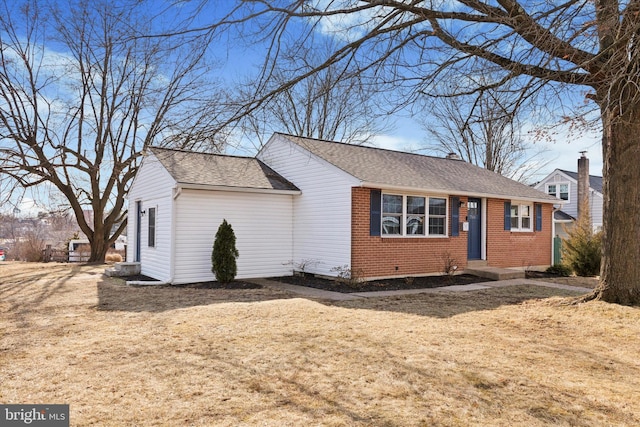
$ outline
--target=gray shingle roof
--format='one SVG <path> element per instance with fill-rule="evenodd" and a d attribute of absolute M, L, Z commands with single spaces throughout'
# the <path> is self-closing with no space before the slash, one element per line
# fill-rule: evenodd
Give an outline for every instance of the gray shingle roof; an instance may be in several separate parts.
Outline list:
<path fill-rule="evenodd" d="M 601 193 L 603 192 L 602 186 L 603 184 L 603 179 L 601 176 L 589 175 L 589 184 L 591 188 Z M 558 169 L 558 170 L 567 175 L 573 179 L 577 181 L 578 179 L 578 173 L 570 171 Z"/>
<path fill-rule="evenodd" d="M 279 134 L 365 183 L 405 188 L 412 188 L 449 194 L 484 195 L 511 199 L 516 198 L 555 202 L 557 199 L 531 187 L 461 160 L 455 160 L 402 152 L 292 136 Z"/>
<path fill-rule="evenodd" d="M 558 221 L 574 221 L 575 219 L 574 217 L 561 210 L 555 210 L 554 213 L 554 219 Z"/>
<path fill-rule="evenodd" d="M 208 186 L 276 190 L 299 191 L 297 187 L 256 158 L 201 153 L 153 147 L 149 149 L 178 183 Z"/>

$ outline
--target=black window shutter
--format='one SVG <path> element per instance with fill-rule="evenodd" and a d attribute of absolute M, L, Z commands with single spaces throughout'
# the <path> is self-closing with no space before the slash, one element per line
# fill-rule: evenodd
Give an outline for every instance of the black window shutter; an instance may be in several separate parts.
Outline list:
<path fill-rule="evenodd" d="M 459 236 L 459 197 L 451 197 L 450 201 L 451 205 L 451 236 Z"/>
<path fill-rule="evenodd" d="M 535 209 L 535 219 L 536 217 L 535 231 L 542 231 L 542 204 L 536 204 L 534 205 Z"/>
<path fill-rule="evenodd" d="M 511 219 L 510 215 L 511 209 L 511 204 L 508 200 L 507 202 L 504 202 L 504 230 L 510 231 L 511 229 Z"/>
<path fill-rule="evenodd" d="M 372 189 L 370 193 L 370 236 L 381 236 L 381 202 L 382 204 L 381 190 Z"/>

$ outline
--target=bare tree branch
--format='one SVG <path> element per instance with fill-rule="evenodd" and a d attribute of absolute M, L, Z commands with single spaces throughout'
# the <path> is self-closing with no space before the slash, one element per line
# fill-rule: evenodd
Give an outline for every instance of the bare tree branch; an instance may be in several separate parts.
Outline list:
<path fill-rule="evenodd" d="M 43 2 L 27 1 L 20 9 L 4 1 L 0 18 L 0 170 L 24 188 L 49 184 L 63 195 L 84 234 L 88 237 L 92 248 L 91 261 L 102 261 L 107 249 L 125 228 L 126 195 L 137 169 L 144 148 L 153 144 L 175 144 L 179 134 L 183 145 L 203 147 L 203 135 L 209 150 L 220 150 L 222 141 L 216 141 L 211 130 L 220 114 L 214 107 L 218 92 L 207 78 L 211 69 L 204 56 L 211 42 L 211 35 L 154 39 L 135 38 L 139 31 L 150 31 L 160 24 L 151 20 L 142 2 L 112 4 L 80 0 L 67 9 L 58 8 L 56 1 L 49 6 Z M 92 210 L 91 222 L 84 215 L 84 210 Z"/>

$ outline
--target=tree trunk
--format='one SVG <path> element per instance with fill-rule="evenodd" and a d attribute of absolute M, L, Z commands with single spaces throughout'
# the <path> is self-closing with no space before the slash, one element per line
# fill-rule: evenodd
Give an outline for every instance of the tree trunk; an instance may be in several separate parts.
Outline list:
<path fill-rule="evenodd" d="M 102 240 L 98 242 L 95 241 L 91 243 L 91 253 L 88 262 L 95 263 L 104 263 L 105 259 L 109 246 L 106 241 Z"/>
<path fill-rule="evenodd" d="M 94 229 L 93 234 L 90 238 L 91 253 L 88 262 L 99 263 L 103 263 L 106 255 L 109 248 L 109 242 L 104 237 L 104 225 L 102 222 L 102 215 L 95 215 L 100 217 L 94 219 Z"/>
<path fill-rule="evenodd" d="M 626 305 L 640 305 L 640 220 L 638 216 L 640 212 L 640 106 L 627 103 L 625 110 L 622 115 L 619 111 L 608 111 L 604 108 L 602 113 L 603 133 L 603 193 L 604 197 L 603 212 L 603 253 L 600 284 L 590 298 Z"/>

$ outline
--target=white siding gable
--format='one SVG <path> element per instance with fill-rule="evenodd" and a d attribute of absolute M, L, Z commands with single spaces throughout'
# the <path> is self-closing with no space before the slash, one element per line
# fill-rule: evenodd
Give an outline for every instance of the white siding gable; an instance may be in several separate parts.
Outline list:
<path fill-rule="evenodd" d="M 547 188 L 549 184 L 553 184 L 557 185 L 564 184 L 569 184 L 569 200 L 565 201 L 561 207 L 560 203 L 556 204 L 555 207 L 559 208 L 571 216 L 576 217 L 577 215 L 577 208 L 574 202 L 577 198 L 577 183 L 575 180 L 558 170 L 555 170 L 542 181 L 535 185 L 535 188 L 543 192 L 547 193 Z"/>
<path fill-rule="evenodd" d="M 351 187 L 361 184 L 359 180 L 314 155 L 276 133 L 256 156 L 285 178 L 295 184 L 301 190 L 301 194 L 293 199 L 293 269 L 300 269 L 301 264 L 305 264 L 305 272 L 333 276 L 337 275 L 332 268 L 351 264 L 351 205 L 352 201 Z"/>
<path fill-rule="evenodd" d="M 129 192 L 129 208 L 127 261 L 134 261 L 136 250 L 137 221 L 136 202 L 141 202 L 141 209 L 146 213 L 141 217 L 140 238 L 140 257 L 142 274 L 164 281 L 169 280 L 171 276 L 171 264 L 170 260 L 172 244 L 171 222 L 173 214 L 172 195 L 176 183 L 170 175 L 153 154 L 149 154 L 143 161 Z M 156 224 L 155 247 L 148 247 L 149 208 L 156 208 Z"/>
<path fill-rule="evenodd" d="M 548 184 L 554 184 L 569 183 L 569 200 L 565 202 L 561 207 L 560 204 L 554 206 L 577 219 L 578 212 L 577 181 L 559 170 L 555 170 L 542 181 L 535 185 L 535 188 L 546 193 Z M 602 226 L 602 214 L 603 198 L 602 194 L 590 188 L 589 198 L 590 196 L 590 209 L 593 226 L 596 228 Z"/>

